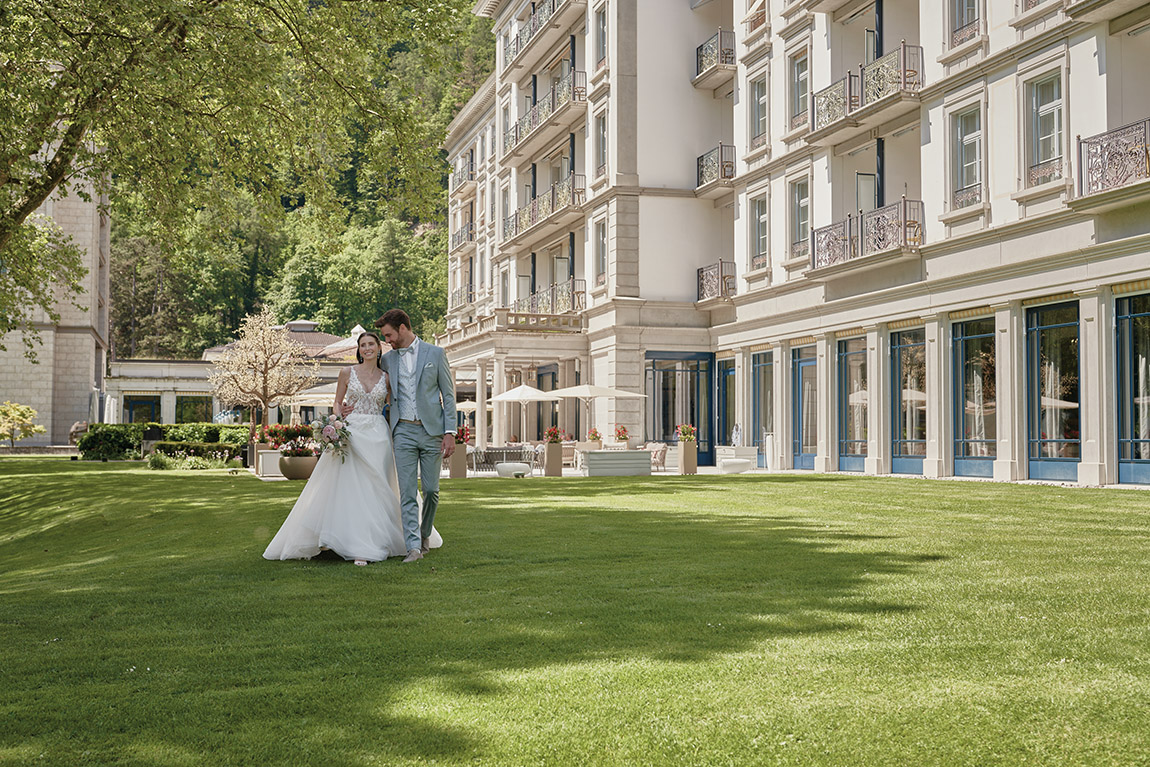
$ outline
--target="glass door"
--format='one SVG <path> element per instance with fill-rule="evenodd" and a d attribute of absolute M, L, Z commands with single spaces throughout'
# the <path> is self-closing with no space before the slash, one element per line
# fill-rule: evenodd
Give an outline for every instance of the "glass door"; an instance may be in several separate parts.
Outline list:
<path fill-rule="evenodd" d="M 1119 481 L 1125 483 L 1150 484 L 1150 294 L 1120 299 L 1117 303 L 1118 350 Z"/>
<path fill-rule="evenodd" d="M 716 417 L 715 444 L 720 445 L 733 445 L 732 432 L 735 426 L 735 363 L 734 358 L 716 361 Z"/>
<path fill-rule="evenodd" d="M 1078 305 L 1073 302 L 1030 309 L 1027 314 L 1027 359 L 1029 478 L 1066 481 L 1077 481 L 1077 469 L 1080 458 L 1079 349 Z"/>
<path fill-rule="evenodd" d="M 714 465 L 714 441 L 712 435 L 713 412 L 712 407 L 712 353 L 648 352 L 646 366 L 646 439 L 671 444 L 677 443 L 676 427 L 681 424 L 690 424 L 696 427 L 699 465 Z"/>
<path fill-rule="evenodd" d="M 838 471 L 864 472 L 867 453 L 867 429 L 868 407 L 866 344 L 865 337 L 838 341 L 839 417 L 839 452 Z"/>
<path fill-rule="evenodd" d="M 792 353 L 792 370 L 793 410 L 792 414 L 793 454 L 793 468 L 798 469 L 806 469 L 813 470 L 815 457 L 817 450 L 817 399 L 816 354 L 814 346 L 793 349 Z"/>
<path fill-rule="evenodd" d="M 773 407 L 774 401 L 773 352 L 767 351 L 753 354 L 751 374 L 752 378 L 752 444 L 757 448 L 758 456 L 757 464 L 759 468 L 770 468 L 770 458 L 774 453 L 774 426 Z"/>
<path fill-rule="evenodd" d="M 956 476 L 993 477 L 993 464 L 996 454 L 996 360 L 994 322 L 993 317 L 956 324 L 954 328 L 954 472 Z"/>
<path fill-rule="evenodd" d="M 892 473 L 922 475 L 926 444 L 926 434 L 925 331 L 921 328 L 892 333 L 891 342 L 892 372 Z"/>

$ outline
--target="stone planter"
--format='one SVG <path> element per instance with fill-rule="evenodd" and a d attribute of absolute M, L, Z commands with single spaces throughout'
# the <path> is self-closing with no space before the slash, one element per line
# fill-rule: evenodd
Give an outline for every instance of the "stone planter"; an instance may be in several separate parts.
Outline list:
<path fill-rule="evenodd" d="M 448 460 L 449 476 L 452 479 L 466 478 L 467 474 L 467 444 L 456 444 L 454 451 Z"/>
<path fill-rule="evenodd" d="M 697 443 L 695 440 L 685 441 L 681 440 L 678 444 L 677 460 L 679 473 L 683 475 L 693 474 L 697 474 Z"/>
<path fill-rule="evenodd" d="M 319 456 L 281 456 L 279 459 L 279 467 L 282 474 L 289 480 L 306 480 L 310 477 L 319 459 Z"/>
<path fill-rule="evenodd" d="M 545 443 L 544 468 L 544 476 L 553 477 L 562 477 L 562 443 Z"/>
<path fill-rule="evenodd" d="M 598 450 L 603 450 L 603 444 L 602 440 L 595 440 L 593 441 L 589 441 L 591 448 L 589 449 Z"/>

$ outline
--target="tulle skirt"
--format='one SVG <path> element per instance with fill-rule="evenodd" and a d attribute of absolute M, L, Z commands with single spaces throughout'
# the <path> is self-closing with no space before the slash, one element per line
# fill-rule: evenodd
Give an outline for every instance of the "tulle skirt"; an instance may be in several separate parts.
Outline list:
<path fill-rule="evenodd" d="M 263 554 L 269 560 L 306 559 L 316 556 L 323 549 L 330 549 L 347 560 L 380 561 L 407 553 L 401 519 L 398 479 L 389 425 L 381 415 L 353 413 L 346 419 L 350 435 L 344 461 L 330 452 L 322 455 L 289 515 Z M 433 549 L 442 545 L 442 538 L 433 530 L 430 544 Z"/>

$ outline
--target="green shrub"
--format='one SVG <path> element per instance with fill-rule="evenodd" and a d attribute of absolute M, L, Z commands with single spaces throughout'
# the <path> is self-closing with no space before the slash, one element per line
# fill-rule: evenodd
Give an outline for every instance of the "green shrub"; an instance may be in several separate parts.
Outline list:
<path fill-rule="evenodd" d="M 180 458 L 194 456 L 222 461 L 230 460 L 239 456 L 243 449 L 243 445 L 235 445 L 228 443 L 213 443 L 162 441 L 156 443 L 155 450 L 169 456 Z"/>
<path fill-rule="evenodd" d="M 205 424 L 204 433 L 203 437 L 201 441 L 208 443 L 216 443 L 220 442 L 220 427 L 216 424 Z"/>
<path fill-rule="evenodd" d="M 175 468 L 175 464 L 176 460 L 160 452 L 156 451 L 150 454 L 147 459 L 147 465 L 149 469 L 158 470 L 165 470 Z"/>
<path fill-rule="evenodd" d="M 78 448 L 84 460 L 118 460 L 138 452 L 140 443 L 138 437 L 134 445 L 130 433 L 123 429 L 107 428 L 108 425 L 99 424 L 83 435 L 78 442 Z"/>

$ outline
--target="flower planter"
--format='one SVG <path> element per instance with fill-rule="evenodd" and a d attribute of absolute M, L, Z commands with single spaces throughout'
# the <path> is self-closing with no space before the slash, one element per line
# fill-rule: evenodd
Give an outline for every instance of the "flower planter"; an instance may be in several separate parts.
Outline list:
<path fill-rule="evenodd" d="M 279 468 L 284 477 L 290 480 L 306 480 L 310 477 L 319 459 L 318 456 L 281 456 L 279 459 Z"/>
<path fill-rule="evenodd" d="M 562 443 L 545 443 L 544 470 L 544 476 L 553 477 L 562 477 Z"/>
<path fill-rule="evenodd" d="M 456 444 L 454 451 L 448 459 L 449 477 L 455 479 L 466 478 L 467 474 L 467 444 Z"/>
<path fill-rule="evenodd" d="M 683 475 L 692 474 L 697 474 L 697 442 L 693 440 L 686 441 L 682 440 L 678 444 L 677 460 L 679 473 Z"/>

